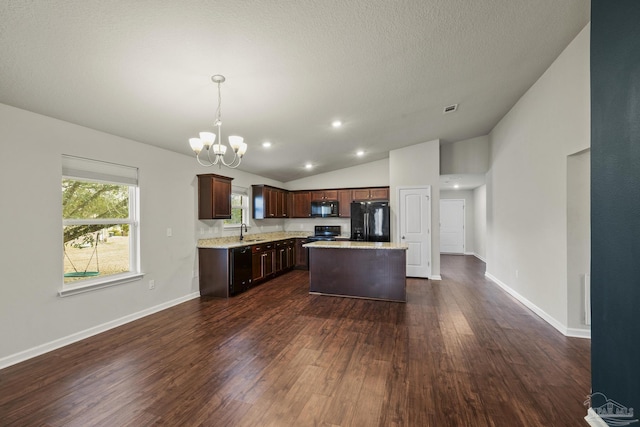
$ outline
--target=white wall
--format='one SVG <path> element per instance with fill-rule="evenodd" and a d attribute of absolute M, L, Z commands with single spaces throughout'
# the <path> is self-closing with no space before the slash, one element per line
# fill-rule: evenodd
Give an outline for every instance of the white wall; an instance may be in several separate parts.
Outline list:
<path fill-rule="evenodd" d="M 487 172 L 490 164 L 489 160 L 490 156 L 489 139 L 488 135 L 478 137 L 456 142 L 442 144 L 440 148 L 441 152 L 440 161 L 440 171 L 441 175 L 457 174 L 483 174 Z"/>
<path fill-rule="evenodd" d="M 461 199 L 465 201 L 465 222 L 464 227 L 465 243 L 465 254 L 471 254 L 475 253 L 475 203 L 473 190 L 440 190 L 440 200 L 447 199 Z"/>
<path fill-rule="evenodd" d="M 567 259 L 568 327 L 579 329 L 591 329 L 585 323 L 585 309 L 584 305 L 585 292 L 583 284 L 584 275 L 590 273 L 591 249 L 590 180 L 590 149 L 567 157 L 567 196 L 568 200 L 567 207 Z"/>
<path fill-rule="evenodd" d="M 2 237 L 0 241 L 0 269 L 2 276 L 0 291 L 0 367 L 45 350 L 52 342 L 80 336 L 85 331 L 135 314 L 197 295 L 198 283 L 192 273 L 197 270 L 196 243 L 201 223 L 216 226 L 213 221 L 197 221 L 196 173 L 208 173 L 212 170 L 198 167 L 193 158 L 0 104 L 0 182 Z M 142 280 L 64 298 L 56 296 L 62 284 L 61 154 L 67 154 L 139 167 L 141 226 L 141 266 L 145 275 Z M 266 182 L 264 178 L 225 169 L 221 174 L 238 177 L 233 183 L 247 186 L 251 183 Z M 149 279 L 155 280 L 155 290 L 149 292 L 147 285 Z M 167 227 L 172 227 L 172 237 L 165 236 Z"/>
<path fill-rule="evenodd" d="M 483 185 L 473 190 L 474 206 L 474 216 L 473 220 L 474 226 L 474 255 L 480 259 L 486 262 L 486 224 L 487 222 L 486 207 L 487 198 L 486 193 L 486 185 Z"/>
<path fill-rule="evenodd" d="M 385 186 L 389 185 L 389 158 L 380 160 L 360 165 L 326 173 L 303 178 L 285 183 L 285 188 L 289 190 L 323 189 Z"/>
<path fill-rule="evenodd" d="M 590 133 L 589 25 L 569 45 L 538 81 L 534 84 L 490 133 L 491 151 L 491 168 L 487 178 L 487 274 L 525 299 L 546 319 L 561 331 L 567 327 L 567 233 L 566 208 L 567 156 L 590 146 Z"/>
<path fill-rule="evenodd" d="M 431 234 L 432 238 L 431 247 L 431 255 L 432 277 L 440 278 L 440 257 L 439 248 L 440 244 L 439 233 L 439 192 L 439 168 L 440 150 L 439 139 L 391 151 L 389 160 L 390 193 L 391 215 L 392 224 L 397 224 L 398 201 L 397 196 L 398 187 L 421 186 L 431 186 Z M 395 235 L 397 226 L 392 226 L 392 241 L 398 241 Z"/>

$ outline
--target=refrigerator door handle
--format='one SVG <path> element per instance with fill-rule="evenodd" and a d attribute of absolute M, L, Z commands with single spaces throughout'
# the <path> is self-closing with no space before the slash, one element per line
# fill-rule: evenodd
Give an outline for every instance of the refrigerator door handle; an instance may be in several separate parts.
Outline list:
<path fill-rule="evenodd" d="M 367 241 L 369 240 L 369 213 L 367 212 L 365 212 L 364 217 L 364 240 Z"/>

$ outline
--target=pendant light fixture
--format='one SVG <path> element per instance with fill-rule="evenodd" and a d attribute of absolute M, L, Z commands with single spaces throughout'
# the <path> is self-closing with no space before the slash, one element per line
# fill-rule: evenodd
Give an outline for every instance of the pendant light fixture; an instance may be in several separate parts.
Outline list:
<path fill-rule="evenodd" d="M 222 144 L 221 121 L 221 96 L 220 85 L 226 80 L 224 76 L 220 75 L 214 75 L 211 79 L 218 86 L 218 103 L 214 125 L 217 129 L 217 135 L 212 132 L 199 132 L 199 138 L 190 138 L 189 142 L 192 149 L 196 154 L 196 158 L 199 164 L 203 166 L 207 166 L 219 165 L 220 169 L 223 165 L 230 168 L 234 168 L 238 167 L 248 147 L 241 136 L 231 135 L 228 138 L 228 142 L 234 154 L 232 159 L 229 163 L 225 159 L 225 155 L 227 150 L 227 146 Z M 207 157 L 204 162 L 200 159 L 200 154 L 204 149 L 206 149 Z"/>

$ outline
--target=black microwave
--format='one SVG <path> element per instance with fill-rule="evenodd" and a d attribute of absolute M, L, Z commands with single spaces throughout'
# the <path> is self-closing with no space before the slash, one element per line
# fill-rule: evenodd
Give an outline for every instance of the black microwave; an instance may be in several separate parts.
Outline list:
<path fill-rule="evenodd" d="M 339 217 L 339 205 L 338 201 L 311 201 L 311 217 Z"/>

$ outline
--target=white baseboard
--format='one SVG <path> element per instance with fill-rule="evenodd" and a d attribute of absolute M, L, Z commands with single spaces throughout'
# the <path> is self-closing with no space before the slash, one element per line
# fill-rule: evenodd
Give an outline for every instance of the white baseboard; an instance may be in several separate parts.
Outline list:
<path fill-rule="evenodd" d="M 585 420 L 590 426 L 595 427 L 608 427 L 608 424 L 591 408 L 589 408 L 587 414 L 588 415 L 584 417 Z"/>
<path fill-rule="evenodd" d="M 584 338 L 590 338 L 590 330 L 577 329 L 573 328 L 568 328 L 543 310 L 513 289 L 498 279 L 489 272 L 485 272 L 485 276 L 494 282 L 505 291 L 511 295 L 537 315 L 556 329 L 561 333 L 566 336 Z"/>
<path fill-rule="evenodd" d="M 90 337 L 125 324 L 149 315 L 166 309 L 192 299 L 200 297 L 199 291 L 149 308 L 99 325 L 49 342 L 0 359 L 0 369 L 13 365 L 43 354 Z"/>
<path fill-rule="evenodd" d="M 441 275 L 432 275 L 428 278 L 431 280 L 434 280 L 441 281 L 442 279 Z"/>
<path fill-rule="evenodd" d="M 580 338 L 591 339 L 591 331 L 590 329 L 568 328 L 567 327 L 567 331 L 565 334 L 566 336 L 571 337 Z"/>
<path fill-rule="evenodd" d="M 472 255 L 484 262 L 486 263 L 486 259 L 478 254 L 477 253 L 473 253 Z"/>

